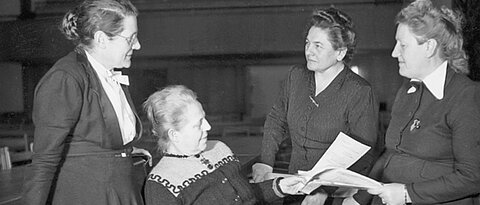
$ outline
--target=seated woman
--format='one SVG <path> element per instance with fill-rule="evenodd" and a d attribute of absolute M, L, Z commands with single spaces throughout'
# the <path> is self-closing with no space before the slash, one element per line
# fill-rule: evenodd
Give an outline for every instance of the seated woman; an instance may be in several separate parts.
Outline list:
<path fill-rule="evenodd" d="M 286 194 L 297 194 L 297 187 L 303 183 L 302 179 L 298 177 L 278 178 L 255 184 L 249 184 L 245 177 L 240 173 L 240 163 L 226 144 L 219 141 L 207 141 L 207 132 L 212 128 L 205 118 L 205 114 L 201 105 L 197 100 L 194 92 L 184 86 L 177 85 L 168 87 L 151 95 L 143 105 L 149 120 L 152 124 L 152 132 L 158 139 L 159 150 L 163 152 L 163 157 L 150 173 L 145 186 L 145 196 L 146 204 L 229 204 L 233 203 L 246 204 L 254 204 L 260 201 L 270 202 L 278 199 Z"/>

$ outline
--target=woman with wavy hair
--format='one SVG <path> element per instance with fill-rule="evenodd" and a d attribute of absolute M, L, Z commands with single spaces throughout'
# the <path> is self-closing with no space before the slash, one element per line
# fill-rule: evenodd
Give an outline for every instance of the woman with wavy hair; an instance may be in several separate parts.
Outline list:
<path fill-rule="evenodd" d="M 431 0 L 417 0 L 401 10 L 397 17 L 396 43 L 391 56 L 398 59 L 399 74 L 409 79 L 399 89 L 392 110 L 391 119 L 386 135 L 386 150 L 372 169 L 371 176 L 385 183 L 382 188 L 367 190 L 371 194 L 379 196 L 373 198 L 373 204 L 399 205 L 404 204 L 479 204 L 478 195 L 480 187 L 480 91 L 478 86 L 465 75 L 468 71 L 466 56 L 464 51 L 461 27 L 462 20 L 461 16 L 444 7 L 440 9 L 433 7 Z"/>

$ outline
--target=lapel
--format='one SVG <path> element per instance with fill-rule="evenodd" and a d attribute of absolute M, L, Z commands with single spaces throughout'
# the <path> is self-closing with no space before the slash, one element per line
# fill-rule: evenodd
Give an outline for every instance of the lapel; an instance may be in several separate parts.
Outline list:
<path fill-rule="evenodd" d="M 410 129 L 411 123 L 414 117 L 419 114 L 424 113 L 424 108 L 427 108 L 422 105 L 422 110 L 419 110 L 420 104 L 420 100 L 423 101 L 422 104 L 427 103 L 427 104 L 431 103 L 437 99 L 429 91 L 427 87 L 423 84 L 423 92 L 422 96 L 420 90 L 414 93 L 410 94 L 406 94 L 408 89 L 410 88 L 409 80 L 406 80 L 399 91 L 399 98 L 397 95 L 398 101 L 398 105 L 395 116 L 399 116 L 397 120 L 396 124 L 399 125 L 400 130 L 398 131 L 402 132 L 406 129 Z M 447 70 L 445 83 L 444 94 L 447 90 L 448 86 L 452 80 L 455 72 L 447 66 Z M 446 93 L 444 96 L 444 98 L 446 97 Z"/>
<path fill-rule="evenodd" d="M 421 88 L 415 92 L 410 94 L 406 94 L 408 96 L 404 98 L 405 102 L 401 103 L 405 105 L 405 106 L 403 111 L 406 115 L 402 118 L 403 122 L 401 122 L 401 132 L 410 127 L 410 123 L 417 114 L 421 101 L 423 93 L 425 92 L 427 88 L 423 84 Z M 408 82 L 407 81 L 404 91 L 405 94 L 407 91 L 410 87 L 410 83 Z"/>
<path fill-rule="evenodd" d="M 87 76 L 89 88 L 97 97 L 102 111 L 101 114 L 104 121 L 105 129 L 106 134 L 103 134 L 102 144 L 113 147 L 123 146 L 123 140 L 121 136 L 121 132 L 116 114 L 114 109 L 107 95 L 102 86 L 97 74 L 89 62 L 83 50 L 77 52 L 77 58 L 80 63 L 84 69 Z"/>
<path fill-rule="evenodd" d="M 407 94 L 407 90 L 409 89 L 409 79 L 406 79 L 401 86 L 398 91 L 393 106 L 391 115 L 392 115 L 387 131 L 387 136 L 396 136 L 399 134 L 401 135 L 406 127 L 407 127 L 414 116 L 414 110 L 418 107 L 418 103 L 415 103 L 415 98 L 413 95 L 417 94 L 418 96 L 419 90 L 411 94 Z M 392 143 L 397 143 L 396 141 Z"/>
<path fill-rule="evenodd" d="M 137 139 L 141 138 L 143 131 L 143 127 L 140 119 L 136 110 L 130 94 L 128 88 L 128 86 L 122 84 L 121 86 L 123 91 L 124 91 L 126 98 L 132 111 L 135 116 L 136 120 L 136 129 L 137 133 L 135 137 Z M 132 142 L 134 141 L 133 139 Z"/>

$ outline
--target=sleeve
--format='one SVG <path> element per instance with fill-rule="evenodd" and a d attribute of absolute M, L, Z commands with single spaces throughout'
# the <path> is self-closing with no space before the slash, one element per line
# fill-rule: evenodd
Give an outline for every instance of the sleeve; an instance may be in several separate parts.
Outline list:
<path fill-rule="evenodd" d="M 279 199 L 281 199 L 281 197 L 280 197 L 276 194 L 275 193 L 273 189 L 274 184 L 274 180 L 272 178 L 271 180 L 267 180 L 259 183 L 252 183 L 251 185 L 256 196 L 259 199 L 263 202 L 265 202 L 269 203 Z"/>
<path fill-rule="evenodd" d="M 383 172 L 383 168 L 385 164 L 387 158 L 389 158 L 389 157 L 388 153 L 384 153 L 375 163 L 370 172 L 369 177 L 378 181 L 380 181 Z M 370 194 L 365 190 L 359 190 L 353 197 L 356 202 L 362 205 L 371 204 L 371 200 L 375 197 L 378 197 Z M 341 205 L 343 201 L 343 199 L 335 199 L 333 204 L 336 205 Z"/>
<path fill-rule="evenodd" d="M 371 149 L 354 164 L 349 169 L 364 175 L 368 175 L 377 157 L 377 149 L 376 149 L 378 134 L 378 117 L 379 109 L 377 101 L 371 86 L 362 86 L 356 93 L 349 102 L 348 117 L 347 115 L 350 132 L 350 136 L 359 141 L 371 147 Z"/>
<path fill-rule="evenodd" d="M 276 154 L 279 148 L 279 146 L 283 141 L 289 137 L 287 133 L 288 133 L 287 115 L 289 97 L 290 77 L 293 69 L 291 69 L 287 78 L 282 82 L 279 95 L 276 100 L 271 110 L 267 116 L 264 127 L 264 133 L 262 143 L 261 162 L 273 167 L 275 159 Z"/>
<path fill-rule="evenodd" d="M 443 202 L 466 197 L 477 193 L 480 188 L 480 103 L 480 91 L 478 86 L 471 86 L 462 90 L 460 95 L 455 98 L 456 102 L 453 107 L 451 113 L 447 115 L 447 122 L 450 128 L 449 132 L 451 132 L 453 159 L 455 172 L 429 180 L 407 184 L 407 190 L 413 202 L 421 204 L 435 204 Z"/>
<path fill-rule="evenodd" d="M 160 205 L 158 204 L 170 205 L 181 204 L 173 194 L 165 187 L 157 183 L 151 181 L 147 181 L 145 185 L 145 191 L 144 189 L 145 199 L 145 205 Z"/>
<path fill-rule="evenodd" d="M 26 171 L 25 176 L 25 183 L 23 187 L 23 199 L 25 204 L 45 204 L 54 178 L 55 173 L 59 165 L 64 147 L 64 142 L 67 136 L 72 130 L 79 117 L 82 104 L 82 93 L 78 82 L 65 72 L 60 71 L 56 71 L 44 77 L 37 87 L 35 94 L 33 109 L 33 121 L 35 125 L 34 140 L 34 152 L 31 165 Z"/>
<path fill-rule="evenodd" d="M 349 136 L 371 147 L 371 149 L 355 163 L 349 168 L 351 170 L 366 176 L 368 176 L 378 156 L 378 149 L 374 146 L 377 146 L 378 130 L 378 115 L 379 109 L 377 101 L 371 86 L 362 86 L 355 94 L 349 102 L 348 107 L 349 111 L 347 117 L 350 131 Z M 365 191 L 360 191 L 354 195 L 354 199 L 360 204 L 368 204 L 372 196 Z M 334 198 L 331 204 L 342 204 L 344 198 Z"/>

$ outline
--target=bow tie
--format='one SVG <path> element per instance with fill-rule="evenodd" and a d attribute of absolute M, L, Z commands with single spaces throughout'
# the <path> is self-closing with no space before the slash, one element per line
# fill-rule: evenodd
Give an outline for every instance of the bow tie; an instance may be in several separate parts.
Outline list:
<path fill-rule="evenodd" d="M 410 83 L 409 83 L 411 87 L 407 90 L 407 92 L 408 94 L 413 93 L 420 89 L 421 85 L 422 87 L 422 82 L 420 81 L 410 81 Z"/>
<path fill-rule="evenodd" d="M 129 83 L 129 77 L 126 75 L 122 75 L 122 72 L 120 71 L 112 71 L 110 76 L 109 77 L 115 81 L 121 84 L 127 85 L 128 87 Z"/>

